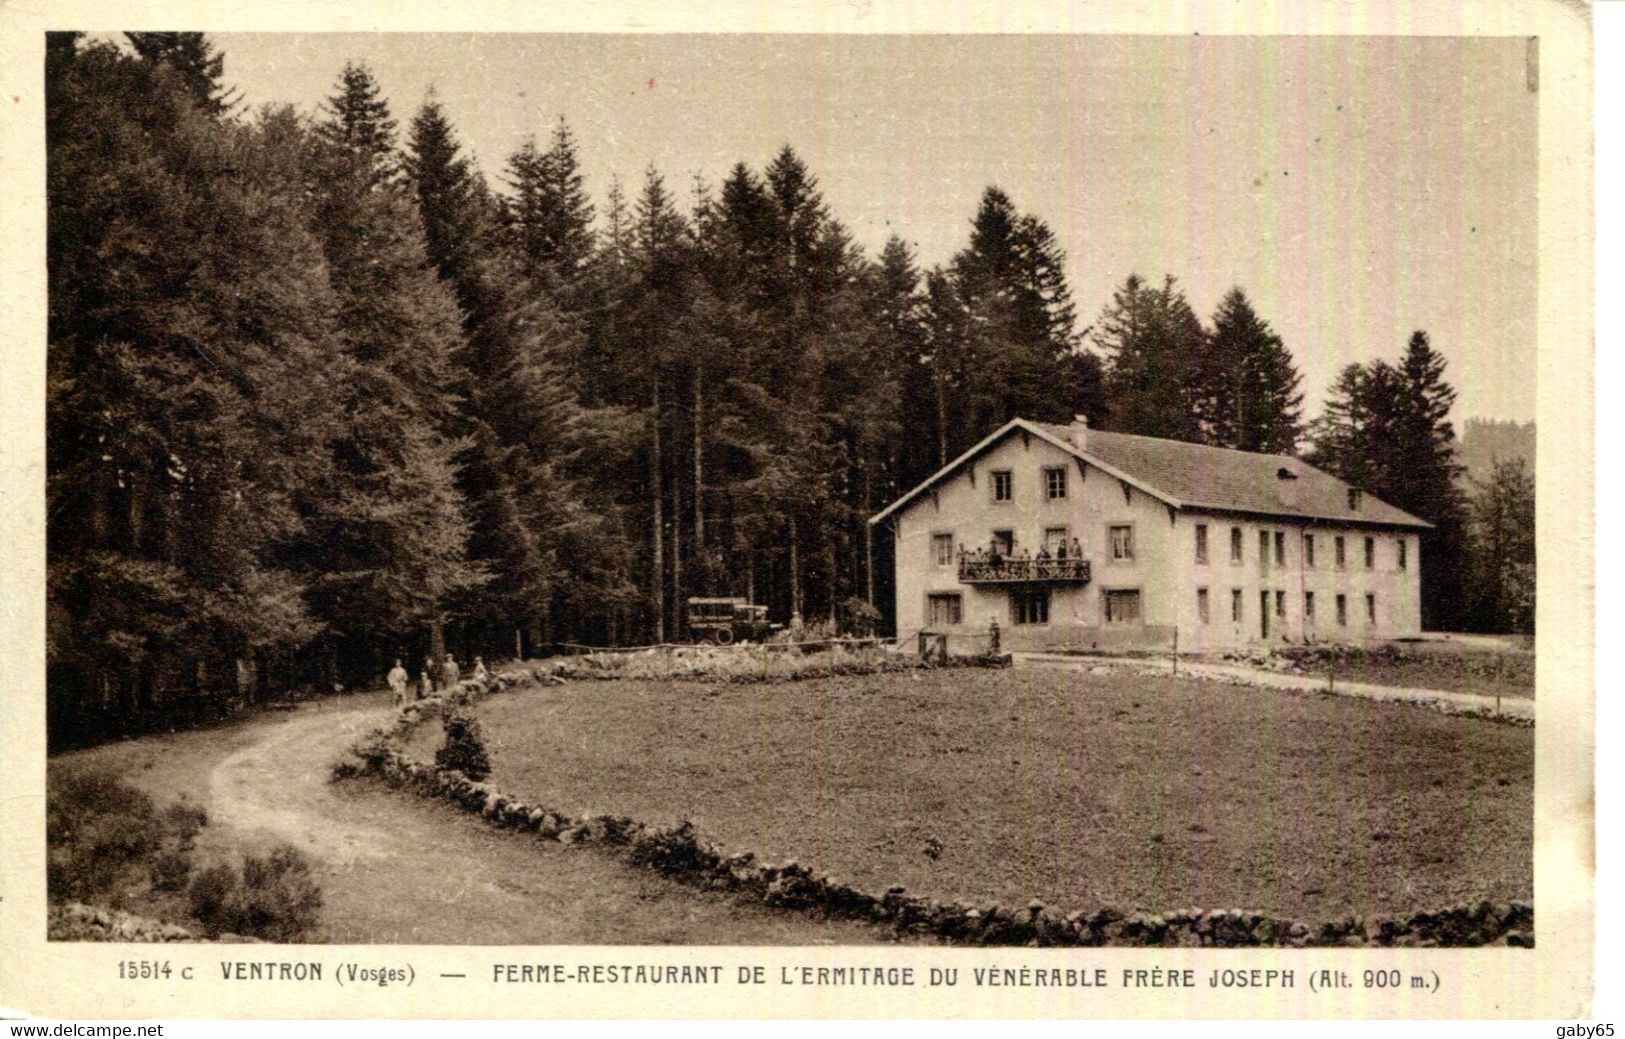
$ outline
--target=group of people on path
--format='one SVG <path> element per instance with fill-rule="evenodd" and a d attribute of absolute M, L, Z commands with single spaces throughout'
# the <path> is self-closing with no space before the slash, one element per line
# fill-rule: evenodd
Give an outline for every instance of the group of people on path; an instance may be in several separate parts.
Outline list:
<path fill-rule="evenodd" d="M 415 697 L 409 694 L 410 676 L 398 657 L 386 678 L 397 706 L 432 696 L 435 692 L 451 688 L 461 679 L 461 669 L 454 655 L 448 653 L 437 669 L 432 659 L 426 661 L 420 672 Z M 488 673 L 481 657 L 475 656 L 471 678 L 484 679 Z"/>

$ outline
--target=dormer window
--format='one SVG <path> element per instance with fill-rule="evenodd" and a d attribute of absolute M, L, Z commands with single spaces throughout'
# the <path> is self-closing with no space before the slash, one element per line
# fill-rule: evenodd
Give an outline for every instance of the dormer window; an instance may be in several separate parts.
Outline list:
<path fill-rule="evenodd" d="M 1361 505 L 1362 493 L 1360 489 L 1351 487 L 1348 488 L 1347 497 L 1348 507 L 1350 511 L 1358 511 Z"/>

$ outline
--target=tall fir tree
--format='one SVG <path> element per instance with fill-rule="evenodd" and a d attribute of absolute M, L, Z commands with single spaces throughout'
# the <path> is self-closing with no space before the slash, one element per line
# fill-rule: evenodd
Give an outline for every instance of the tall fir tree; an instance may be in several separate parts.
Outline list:
<path fill-rule="evenodd" d="M 1534 632 L 1536 547 L 1535 496 L 1534 479 L 1522 457 L 1495 461 L 1487 479 L 1475 482 L 1467 503 L 1471 589 L 1469 623 L 1475 630 L 1529 634 Z"/>
<path fill-rule="evenodd" d="M 1207 351 L 1207 334 L 1173 276 L 1166 276 L 1161 287 L 1151 287 L 1137 275 L 1130 275 L 1101 314 L 1093 333 L 1093 341 L 1106 357 L 1106 387 L 1111 405 L 1107 428 L 1122 432 L 1201 443 L 1203 435 L 1193 395 L 1200 364 Z"/>
<path fill-rule="evenodd" d="M 1465 621 L 1463 586 L 1466 547 L 1455 438 L 1449 417 L 1456 391 L 1444 380 L 1445 360 L 1432 348 L 1425 331 L 1413 334 L 1398 367 L 1382 360 L 1346 367 L 1331 389 L 1324 412 L 1312 427 L 1313 447 L 1308 460 L 1434 525 L 1422 540 L 1421 582 L 1423 626 L 1429 630 L 1454 629 Z"/>
<path fill-rule="evenodd" d="M 571 539 L 591 524 L 567 468 L 579 430 L 580 406 L 566 363 L 577 351 L 576 332 L 547 295 L 534 292 L 503 245 L 497 201 L 473 171 L 440 104 L 431 98 L 413 118 L 404 166 L 418 205 L 429 261 L 455 293 L 462 311 L 465 342 L 458 356 L 462 373 L 464 435 L 472 439 L 460 481 L 474 516 L 473 555 L 500 576 L 461 610 L 471 627 L 490 636 L 502 630 L 522 629 L 535 647 L 553 642 L 561 604 L 570 598 L 573 573 L 562 565 Z"/>
<path fill-rule="evenodd" d="M 307 593 L 321 576 L 309 566 L 311 522 L 328 508 L 337 417 L 329 406 L 345 373 L 319 244 L 309 233 L 298 164 L 271 126 L 249 127 L 212 117 L 171 70 L 98 43 L 52 64 L 48 124 L 48 456 L 50 627 L 48 642 L 57 733 L 108 708 L 137 714 L 155 710 L 166 691 L 217 689 L 238 674 L 292 665 L 292 654 L 322 629 Z"/>
<path fill-rule="evenodd" d="M 1401 478 L 1394 502 L 1434 524 L 1434 529 L 1425 540 L 1421 571 L 1424 623 L 1432 628 L 1455 629 L 1464 620 L 1463 565 L 1466 550 L 1463 505 L 1459 482 L 1462 470 L 1457 458 L 1457 442 L 1450 418 L 1457 392 L 1445 380 L 1446 360 L 1432 347 L 1427 332 L 1418 330 L 1410 338 L 1398 369 L 1404 389 L 1397 427 L 1399 439 L 1396 452 Z"/>
<path fill-rule="evenodd" d="M 405 190 L 384 181 L 393 165 L 393 122 L 366 68 L 347 64 L 307 150 L 314 231 L 322 239 L 348 357 L 354 366 L 340 404 L 346 423 L 335 452 L 343 507 L 334 510 L 321 540 L 331 574 L 323 589 L 337 636 L 351 652 L 417 656 L 434 620 L 489 576 L 466 558 L 470 526 L 457 478 L 459 453 L 471 445 L 452 434 L 459 424 L 453 357 L 461 342 L 461 316 L 454 294 L 428 265 L 418 216 Z M 382 654 L 373 659 L 374 677 L 384 663 Z"/>
<path fill-rule="evenodd" d="M 1242 289 L 1234 287 L 1225 295 L 1212 318 L 1212 331 L 1196 374 L 1193 396 L 1205 443 L 1247 451 L 1294 454 L 1303 434 L 1301 377 L 1288 350 L 1267 322 L 1257 315 Z"/>
<path fill-rule="evenodd" d="M 341 73 L 336 92 L 324 102 L 318 132 L 321 138 L 340 153 L 349 167 L 347 180 L 358 176 L 370 188 L 391 178 L 397 171 L 395 152 L 397 125 L 369 67 L 362 63 L 347 62 Z"/>
<path fill-rule="evenodd" d="M 127 32 L 124 36 L 141 59 L 152 64 L 168 66 L 177 75 L 184 90 L 205 114 L 218 117 L 227 114 L 238 101 L 223 84 L 224 58 L 202 32 Z"/>

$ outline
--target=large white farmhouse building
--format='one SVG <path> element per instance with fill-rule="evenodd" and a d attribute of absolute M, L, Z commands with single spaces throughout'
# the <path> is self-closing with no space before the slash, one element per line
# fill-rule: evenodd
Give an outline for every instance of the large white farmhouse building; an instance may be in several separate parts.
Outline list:
<path fill-rule="evenodd" d="M 1081 417 L 1068 426 L 1012 420 L 870 520 L 894 530 L 897 634 L 907 638 L 919 630 L 978 635 L 997 622 L 1007 649 L 1171 647 L 1197 652 L 1271 641 L 1354 641 L 1412 635 L 1420 631 L 1419 537 L 1429 524 L 1291 456 L 1252 453 L 1089 429 Z"/>

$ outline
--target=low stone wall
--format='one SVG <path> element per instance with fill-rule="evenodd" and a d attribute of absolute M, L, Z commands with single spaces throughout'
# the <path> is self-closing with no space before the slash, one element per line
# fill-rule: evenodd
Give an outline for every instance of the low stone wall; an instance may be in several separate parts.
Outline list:
<path fill-rule="evenodd" d="M 374 731 L 334 768 L 335 779 L 368 774 L 397 787 L 445 801 L 499 826 L 568 845 L 597 845 L 624 855 L 630 862 L 697 887 L 734 893 L 767 905 L 889 925 L 899 933 L 955 944 L 998 946 L 1147 946 L 1280 947 L 1375 946 L 1417 947 L 1490 945 L 1533 947 L 1533 910 L 1529 904 L 1478 902 L 1392 919 L 1354 917 L 1312 924 L 1233 909 L 1182 908 L 1162 913 L 1126 913 L 1110 907 L 1064 912 L 1035 901 L 1022 906 L 940 901 L 910 894 L 897 885 L 878 895 L 860 890 L 793 861 L 781 864 L 760 863 L 752 853 L 728 854 L 701 838 L 688 822 L 664 829 L 612 814 L 578 817 L 511 797 L 486 783 L 406 757 L 402 742 L 423 721 L 440 715 L 449 704 L 464 705 L 483 695 L 553 676 L 540 671 L 509 671 L 481 681 L 464 681 L 447 694 L 404 707 L 391 726 Z"/>

